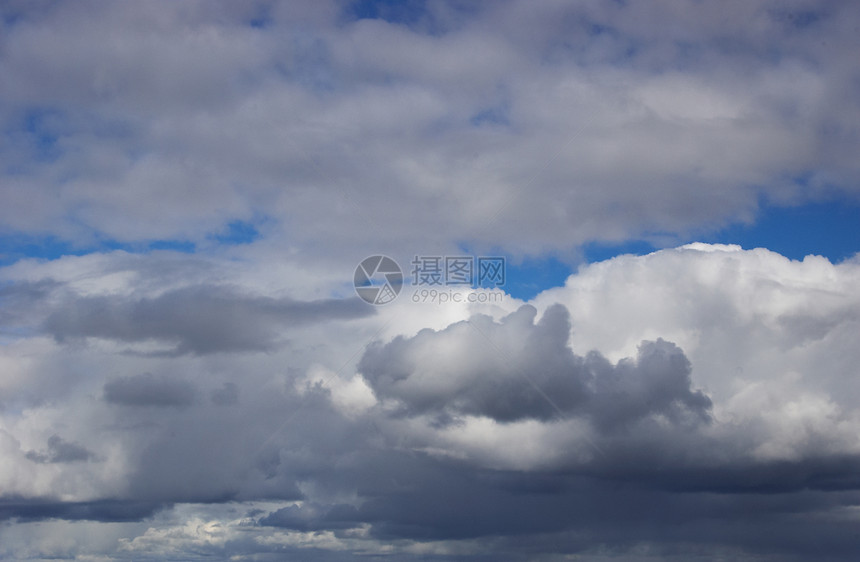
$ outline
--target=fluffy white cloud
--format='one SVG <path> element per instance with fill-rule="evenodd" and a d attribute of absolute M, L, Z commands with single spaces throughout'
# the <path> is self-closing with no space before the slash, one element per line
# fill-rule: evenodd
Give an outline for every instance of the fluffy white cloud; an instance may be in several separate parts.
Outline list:
<path fill-rule="evenodd" d="M 662 337 L 678 344 L 695 364 L 694 380 L 722 400 L 733 394 L 746 379 L 772 381 L 796 372 L 809 387 L 825 389 L 846 406 L 853 406 L 860 390 L 853 377 L 846 376 L 859 357 L 852 343 L 860 320 L 860 296 L 856 289 L 860 276 L 860 265 L 856 259 L 837 264 L 813 255 L 797 262 L 765 249 L 743 250 L 735 246 L 712 246 L 696 244 L 637 258 L 623 256 L 584 268 L 568 279 L 565 287 L 548 290 L 534 300 L 539 309 L 560 301 L 571 311 L 573 325 L 570 342 L 574 349 L 599 349 L 613 359 L 631 354 L 640 340 Z"/>
<path fill-rule="evenodd" d="M 682 543 L 788 553 L 770 540 L 751 540 L 733 523 L 742 511 L 784 528 L 786 504 L 808 530 L 793 538 L 804 549 L 829 520 L 834 558 L 852 547 L 841 531 L 857 502 L 860 422 L 854 374 L 860 267 L 855 260 L 835 265 L 816 256 L 795 262 L 769 251 L 697 244 L 642 256 L 624 256 L 584 267 L 561 287 L 543 292 L 527 306 L 511 297 L 499 303 L 430 305 L 403 299 L 373 315 L 352 320 L 327 320 L 317 329 L 299 330 L 268 351 L 249 350 L 175 356 L 134 353 L 103 338 L 62 343 L 39 335 L 51 325 L 37 322 L 2 349 L 12 377 L 6 377 L 0 442 L 7 460 L 0 475 L 6 492 L 0 511 L 7 518 L 69 520 L 67 553 L 94 554 L 77 540 L 86 520 L 114 521 L 114 546 L 98 550 L 113 556 L 179 557 L 203 549 L 215 556 L 313 549 L 343 554 L 395 552 L 407 557 L 428 550 L 441 557 L 512 546 L 498 536 L 549 532 L 546 551 L 592 550 L 607 541 L 629 555 L 640 542 L 658 549 L 682 540 L 666 532 L 675 516 L 689 521 Z M 117 253 L 102 258 L 82 257 L 37 267 L 23 263 L 7 270 L 7 291 L 47 317 L 76 307 L 68 287 L 87 278 L 88 298 L 134 296 L 117 288 L 117 271 L 128 255 Z M 211 308 L 212 322 L 241 318 L 246 292 L 239 276 L 230 278 L 229 306 Z M 660 505 L 660 524 L 648 533 L 635 525 Z M 267 508 L 216 514 L 210 511 L 271 500 Z M 715 516 L 728 533 L 717 540 L 706 529 Z M 153 323 L 174 313 L 162 307 L 151 312 Z M 526 512 L 534 519 L 528 525 L 506 514 Z M 212 281 L 191 276 L 185 281 L 206 288 Z M 5 528 L 11 544 L 20 545 L 14 526 Z M 44 555 L 59 548 L 43 536 Z M 609 530 L 621 527 L 631 534 L 623 540 Z"/>

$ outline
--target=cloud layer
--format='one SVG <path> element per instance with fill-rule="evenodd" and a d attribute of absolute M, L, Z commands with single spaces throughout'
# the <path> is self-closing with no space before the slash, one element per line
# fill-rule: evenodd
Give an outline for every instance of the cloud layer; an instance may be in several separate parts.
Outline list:
<path fill-rule="evenodd" d="M 3 347 L 4 380 L 2 514 L 18 523 L 3 530 L 5 557 L 27 557 L 20 531 L 37 532 L 40 553 L 171 559 L 202 551 L 219 558 L 240 555 L 276 558 L 286 552 L 324 559 L 346 559 L 357 554 L 460 559 L 485 552 L 507 560 L 574 552 L 595 560 L 618 555 L 637 560 L 674 560 L 715 552 L 744 559 L 846 559 L 857 547 L 852 530 L 860 494 L 860 417 L 850 365 L 857 365 L 856 333 L 860 268 L 854 260 L 834 265 L 819 257 L 793 262 L 769 251 L 695 245 L 639 257 L 624 256 L 583 268 L 562 287 L 543 292 L 532 303 L 452 304 L 445 311 L 429 311 L 405 298 L 373 315 L 327 322 L 324 329 L 291 331 L 290 339 L 269 350 L 175 355 L 131 353 L 108 337 L 60 341 L 38 327 Z M 89 299 L 114 298 L 125 289 L 108 281 L 129 257 L 119 252 L 93 261 L 89 256 L 7 269 L 6 294 L 25 299 L 34 310 L 64 310 L 71 287 L 82 291 L 81 278 L 89 279 Z M 222 296 L 225 309 L 242 311 L 249 301 L 236 276 Z M 98 530 L 99 542 L 82 542 L 80 531 L 103 520 L 120 525 Z M 48 537 L 62 521 L 73 540 L 55 551 Z M 28 521 L 54 520 L 38 533 Z M 432 327 L 416 329 L 415 314 Z"/>
<path fill-rule="evenodd" d="M 653 7 L 620 4 L 499 2 L 468 9 L 448 2 L 415 3 L 406 19 L 356 19 L 356 7 L 346 2 L 254 3 L 244 6 L 160 3 L 141 6 L 54 5 L 37 10 L 11 4 L 4 9 L 2 115 L 6 137 L 0 222 L 15 232 L 54 236 L 85 246 L 106 239 L 128 244 L 146 240 L 185 240 L 204 245 L 236 220 L 260 224 L 299 251 L 331 259 L 381 248 L 408 251 L 418 245 L 447 250 L 456 239 L 515 252 L 568 251 L 581 242 L 683 236 L 754 216 L 759 201 L 797 202 L 840 193 L 856 197 L 859 111 L 856 92 L 857 9 L 850 3 L 665 2 Z"/>
<path fill-rule="evenodd" d="M 852 561 L 860 549 L 856 531 L 860 509 L 860 258 L 791 260 L 765 248 L 682 243 L 731 223 L 752 221 L 763 206 L 858 200 L 860 7 L 850 2 L 775 1 L 545 2 L 354 2 L 343 0 L 232 3 L 188 1 L 144 3 L 3 3 L 0 7 L 0 503 L 0 559 L 163 560 L 568 560 Z M 494 302 L 419 302 L 407 284 L 395 302 L 378 308 L 358 300 L 351 285 L 356 263 L 382 252 L 407 265 L 415 255 L 489 255 L 580 264 L 584 246 L 641 240 L 666 250 L 583 265 L 559 287 L 546 287 L 528 303 L 506 295 Z"/>

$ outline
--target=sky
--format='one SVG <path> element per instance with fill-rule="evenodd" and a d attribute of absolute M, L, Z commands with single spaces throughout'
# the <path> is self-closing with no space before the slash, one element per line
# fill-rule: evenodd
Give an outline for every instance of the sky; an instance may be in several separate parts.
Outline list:
<path fill-rule="evenodd" d="M 0 560 L 589 561 L 849 561 L 860 548 L 860 133 L 860 4 L 802 0 L 500 1 L 64 2 L 0 2 Z"/>

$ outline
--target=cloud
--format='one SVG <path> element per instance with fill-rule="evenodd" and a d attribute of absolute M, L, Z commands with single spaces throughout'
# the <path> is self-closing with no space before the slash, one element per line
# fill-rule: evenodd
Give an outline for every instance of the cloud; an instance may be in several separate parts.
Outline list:
<path fill-rule="evenodd" d="M 56 286 L 54 282 L 48 280 L 35 283 L 24 282 L 16 283 L 6 283 L 0 286 L 0 303 L 2 307 L 0 311 L 0 330 L 21 329 L 32 321 L 31 317 L 34 303 L 47 297 Z"/>
<path fill-rule="evenodd" d="M 6 496 L 0 499 L 0 519 L 8 520 L 13 518 L 19 521 L 39 521 L 52 518 L 56 518 L 75 521 L 82 520 L 107 522 L 130 521 L 137 521 L 154 513 L 166 506 L 145 502 L 136 502 L 109 500 L 86 502 L 68 502 L 37 500 L 30 498 L 18 498 Z"/>
<path fill-rule="evenodd" d="M 533 325 L 537 310 L 528 304 L 495 324 L 490 317 L 475 317 L 437 332 L 424 330 L 412 338 L 397 337 L 392 343 L 370 347 L 359 363 L 358 368 L 379 398 L 400 400 L 408 415 L 435 414 L 486 416 L 503 423 L 533 418 L 544 421 L 570 416 L 586 416 L 602 428 L 621 427 L 647 416 L 663 416 L 675 423 L 709 420 L 711 401 L 702 392 L 691 388 L 690 363 L 679 348 L 667 341 L 642 342 L 636 359 L 625 359 L 614 365 L 596 351 L 584 357 L 575 355 L 567 345 L 571 328 L 567 309 L 558 304 L 548 308 L 538 323 Z"/>
<path fill-rule="evenodd" d="M 558 3 L 511 0 L 468 6 L 443 0 L 389 8 L 341 1 L 107 4 L 83 3 L 3 3 L 0 9 L 0 245 L 7 261 L 0 272 L 0 558 L 350 560 L 356 557 L 411 559 L 749 560 L 853 560 L 857 551 L 860 459 L 858 258 L 835 264 L 817 256 L 794 262 L 767 250 L 697 244 L 588 265 L 533 300 L 423 306 L 402 296 L 385 308 L 371 308 L 353 297 L 352 272 L 361 259 L 382 251 L 406 265 L 414 255 L 472 252 L 577 262 L 584 243 L 641 240 L 668 247 L 733 222 L 753 221 L 760 206 L 858 198 L 858 6 L 852 3 L 711 1 Z M 234 245 L 222 235 L 238 223 L 256 236 Z"/>
<path fill-rule="evenodd" d="M 623 256 L 583 268 L 562 287 L 546 291 L 533 303 L 540 310 L 562 302 L 573 314 L 569 344 L 576 349 L 597 349 L 616 360 L 631 353 L 642 339 L 664 338 L 678 343 L 695 367 L 695 378 L 717 402 L 724 402 L 755 381 L 761 384 L 756 392 L 783 393 L 778 400 L 799 399 L 802 391 L 818 390 L 845 408 L 854 408 L 859 389 L 844 372 L 857 353 L 847 344 L 860 319 L 860 299 L 854 288 L 860 275 L 856 260 L 835 264 L 814 255 L 797 262 L 765 249 L 743 250 L 739 246 L 691 245 L 640 257 Z"/>
<path fill-rule="evenodd" d="M 331 261 L 385 247 L 408 253 L 416 246 L 451 247 L 453 240 L 506 248 L 513 253 L 568 252 L 588 240 L 674 239 L 753 217 L 762 198 L 779 203 L 806 201 L 834 192 L 857 198 L 856 129 L 860 113 L 854 92 L 857 72 L 850 55 L 856 45 L 855 6 L 733 2 L 726 4 L 682 2 L 648 10 L 629 4 L 540 5 L 513 1 L 467 10 L 446 2 L 420 8 L 415 22 L 357 19 L 347 6 L 333 2 L 267 8 L 266 25 L 253 26 L 258 10 L 218 7 L 183 10 L 168 3 L 123 10 L 100 6 L 60 6 L 10 15 L 0 69 L 8 78 L 0 91 L 9 108 L 0 116 L 14 141 L 5 161 L 2 220 L 12 230 L 84 243 L 106 238 L 119 241 L 188 240 L 203 244 L 236 220 L 254 226 L 264 216 L 279 244 Z M 90 39 L 124 29 L 107 51 Z"/>
<path fill-rule="evenodd" d="M 93 453 L 81 445 L 63 440 L 61 437 L 55 434 L 50 437 L 47 442 L 48 448 L 46 452 L 29 451 L 25 456 L 34 462 L 41 463 L 60 463 L 82 461 L 87 461 L 94 458 Z"/>
<path fill-rule="evenodd" d="M 197 393 L 196 387 L 188 381 L 164 375 L 154 375 L 150 373 L 141 373 L 143 374 L 112 378 L 104 386 L 104 399 L 110 403 L 128 406 L 185 407 L 191 406 Z"/>
<path fill-rule="evenodd" d="M 0 472 L 7 489 L 27 491 L 18 465 L 77 499 L 61 502 L 33 492 L 37 500 L 7 497 L 5 517 L 31 522 L 56 517 L 79 530 L 86 520 L 126 521 L 105 553 L 179 559 L 204 549 L 213 557 L 305 555 L 341 557 L 387 553 L 407 560 L 430 554 L 442 560 L 490 552 L 499 559 L 577 553 L 590 560 L 611 554 L 636 559 L 683 560 L 717 551 L 754 559 L 756 553 L 801 561 L 828 536 L 821 559 L 848 559 L 857 545 L 850 531 L 858 498 L 858 415 L 842 361 L 853 356 L 857 266 L 853 261 L 835 265 L 817 257 L 794 262 L 767 251 L 698 245 L 641 256 L 625 256 L 587 267 L 525 306 L 512 299 L 470 315 L 466 305 L 419 316 L 409 300 L 358 321 L 327 322 L 322 331 L 295 330 L 296 345 L 267 354 L 187 354 L 175 357 L 130 355 L 93 346 L 81 348 L 49 339 L 40 357 L 62 356 L 61 374 L 95 363 L 159 374 L 88 376 L 71 387 L 61 407 L 37 405 L 37 416 L 3 418 L 9 433 L 1 443 L 8 462 Z M 86 462 L 32 462 L 51 458 L 50 436 L 71 434 L 99 443 Z M 5 530 L 8 557 L 21 558 L 20 536 Z M 89 283 L 105 294 L 105 280 Z M 80 484 L 99 475 L 91 489 Z"/>
<path fill-rule="evenodd" d="M 95 337 L 130 343 L 152 340 L 175 345 L 168 353 L 175 354 L 193 353 L 198 354 L 244 351 L 268 351 L 278 345 L 282 329 L 335 319 L 358 318 L 372 314 L 373 310 L 357 299 L 327 299 L 309 302 L 244 295 L 230 288 L 203 285 L 173 290 L 156 297 L 135 299 L 123 296 L 92 296 L 71 298 L 66 306 L 55 308 L 45 320 L 41 328 L 58 340 Z"/>
<path fill-rule="evenodd" d="M 331 506 L 323 506 L 303 503 L 282 508 L 267 514 L 258 520 L 260 525 L 292 529 L 302 531 L 315 531 L 325 529 L 351 529 L 362 519 L 354 506 L 347 504 L 342 504 Z"/>
<path fill-rule="evenodd" d="M 235 383 L 226 382 L 219 388 L 215 389 L 210 392 L 210 398 L 213 404 L 221 406 L 226 406 L 237 405 L 239 402 L 239 392 L 238 387 Z"/>

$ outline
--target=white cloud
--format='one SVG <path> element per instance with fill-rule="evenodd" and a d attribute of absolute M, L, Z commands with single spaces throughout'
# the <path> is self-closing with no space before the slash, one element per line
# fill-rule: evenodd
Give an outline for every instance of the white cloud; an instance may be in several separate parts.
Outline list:
<path fill-rule="evenodd" d="M 343 2 L 4 5 L 0 10 L 0 149 L 0 234 L 79 250 L 119 242 L 144 251 L 152 240 L 191 240 L 198 253 L 108 251 L 48 260 L 24 259 L 0 269 L 0 515 L 0 558 L 242 558 L 393 556 L 400 558 L 580 554 L 587 559 L 687 559 L 717 551 L 733 558 L 778 557 L 850 559 L 858 549 L 853 514 L 860 488 L 860 384 L 855 376 L 860 359 L 860 261 L 791 260 L 765 249 L 699 244 L 591 264 L 531 301 L 414 303 L 408 286 L 394 304 L 374 309 L 356 300 L 351 283 L 354 266 L 367 255 L 385 251 L 406 266 L 414 255 L 477 252 L 574 258 L 586 241 L 671 240 L 736 220 L 751 220 L 760 201 L 791 203 L 828 196 L 858 197 L 857 7 L 849 3 L 737 2 L 576 3 L 505 1 L 469 7 L 430 1 L 405 22 L 352 18 Z M 237 220 L 255 224 L 261 236 L 251 244 L 225 246 L 212 237 Z"/>
<path fill-rule="evenodd" d="M 113 520 L 150 514 L 165 503 L 177 510 L 201 501 L 215 506 L 277 498 L 316 505 L 297 519 L 275 507 L 251 516 L 254 526 L 233 525 L 243 514 L 224 518 L 186 512 L 123 532 L 123 548 L 152 554 L 157 542 L 172 536 L 158 556 L 200 547 L 214 552 L 269 552 L 274 548 L 330 547 L 343 553 L 374 552 L 396 540 L 402 555 L 425 548 L 461 553 L 490 544 L 478 537 L 508 532 L 510 522 L 481 511 L 501 502 L 514 511 L 525 509 L 533 496 L 561 502 L 586 479 L 593 490 L 578 500 L 585 506 L 606 502 L 636 510 L 632 496 L 610 499 L 612 486 L 639 483 L 656 503 L 668 501 L 664 489 L 679 490 L 691 522 L 710 509 L 698 493 L 720 489 L 734 506 L 748 501 L 744 491 L 767 485 L 798 504 L 801 513 L 832 513 L 829 504 L 803 508 L 796 487 L 844 489 L 849 505 L 860 424 L 855 381 L 858 267 L 856 260 L 835 265 L 820 257 L 795 262 L 767 250 L 696 244 L 643 256 L 623 256 L 582 268 L 561 287 L 542 292 L 528 306 L 510 297 L 498 303 L 420 304 L 404 298 L 368 317 L 299 329 L 269 351 L 146 357 L 98 340 L 59 343 L 41 336 L 39 321 L 4 347 L 2 446 L 9 461 L 0 472 L 6 491 L 38 503 L 0 504 L 0 512 Z M 264 263 L 259 276 L 220 267 L 216 257 L 200 269 L 192 259 L 181 267 L 165 255 L 137 256 L 117 253 L 41 263 L 23 262 L 4 270 L 8 294 L 47 317 L 71 305 L 58 296 L 87 291 L 87 298 L 127 298 L 141 292 L 210 286 L 207 271 L 220 271 L 233 290 L 226 310 L 240 310 L 246 290 L 270 287 Z M 582 529 L 578 512 L 561 515 L 548 504 L 536 528 Z M 109 401 L 115 381 L 147 382 L 150 395 Z M 163 407 L 158 389 L 187 388 L 194 394 L 179 407 Z M 597 538 L 618 514 L 607 514 L 587 531 Z M 457 512 L 482 524 L 456 523 L 457 533 L 446 523 Z M 58 453 L 57 443 L 75 444 L 71 456 Z M 418 514 L 403 507 L 417 502 L 429 507 Z M 366 529 L 348 539 L 338 535 L 346 529 Z M 321 541 L 313 532 L 334 533 L 332 542 Z M 209 400 L 229 387 L 229 401 Z M 823 502 L 827 492 L 814 492 L 815 502 Z"/>
<path fill-rule="evenodd" d="M 640 340 L 662 337 L 680 345 L 695 366 L 694 380 L 722 400 L 732 394 L 734 381 L 748 378 L 771 380 L 796 371 L 811 388 L 823 388 L 852 407 L 859 391 L 845 368 L 859 357 L 850 342 L 860 320 L 860 296 L 856 289 L 860 274 L 856 260 L 834 265 L 822 257 L 810 256 L 796 262 L 764 249 L 742 251 L 736 246 L 712 246 L 697 244 L 640 257 L 623 256 L 583 268 L 561 288 L 548 290 L 534 300 L 539 309 L 561 301 L 571 312 L 573 327 L 570 342 L 574 349 L 598 349 L 614 359 L 631 354 Z"/>
<path fill-rule="evenodd" d="M 427 17 L 438 22 L 436 31 L 377 20 L 344 21 L 335 3 L 286 15 L 284 7 L 270 8 L 270 22 L 262 29 L 251 28 L 249 10 L 161 5 L 81 10 L 66 5 L 25 17 L 10 27 L 0 66 L 7 78 L 0 93 L 11 105 L 1 117 L 19 141 L 5 167 L 21 171 L 3 181 L 4 223 L 15 230 L 52 234 L 84 244 L 105 237 L 127 242 L 176 238 L 202 241 L 231 221 L 269 216 L 284 241 L 330 260 L 385 247 L 407 252 L 418 244 L 445 249 L 457 239 L 519 252 L 565 251 L 585 241 L 687 233 L 750 217 L 761 194 L 775 201 L 801 200 L 831 191 L 856 195 L 856 128 L 860 114 L 850 86 L 857 74 L 850 56 L 857 35 L 847 22 L 856 17 L 852 6 L 812 7 L 734 3 L 730 6 L 667 4 L 645 14 L 640 7 L 593 4 L 563 5 L 506 2 L 461 14 L 430 6 Z M 41 138 L 49 138 L 54 156 L 39 155 Z M 814 178 L 806 187 L 793 181 L 799 176 Z M 813 21 L 805 27 L 796 23 L 810 13 Z M 109 49 L 94 37 L 109 37 Z"/>

